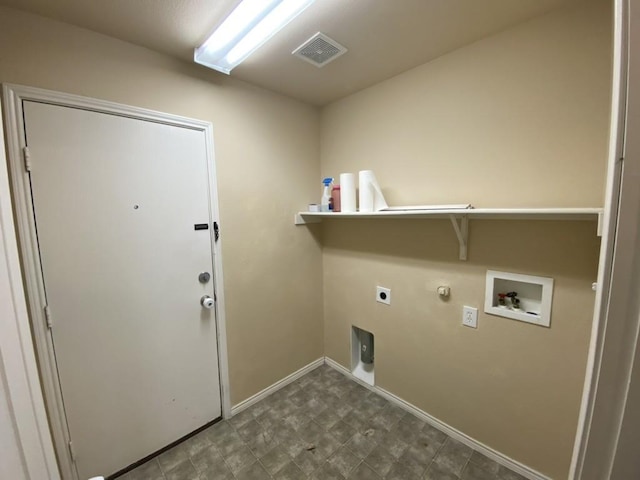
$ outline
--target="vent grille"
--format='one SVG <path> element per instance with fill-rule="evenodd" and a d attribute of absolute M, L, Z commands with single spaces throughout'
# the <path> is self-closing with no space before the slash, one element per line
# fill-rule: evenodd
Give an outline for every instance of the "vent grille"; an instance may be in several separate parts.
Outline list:
<path fill-rule="evenodd" d="M 292 54 L 318 67 L 323 67 L 340 56 L 347 52 L 347 49 L 334 40 L 319 32 L 318 32 L 292 52 Z"/>

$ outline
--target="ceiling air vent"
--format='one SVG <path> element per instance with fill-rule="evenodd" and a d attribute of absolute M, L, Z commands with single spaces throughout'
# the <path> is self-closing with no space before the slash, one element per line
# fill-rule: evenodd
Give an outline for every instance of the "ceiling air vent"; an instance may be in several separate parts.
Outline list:
<path fill-rule="evenodd" d="M 293 51 L 292 54 L 318 67 L 322 67 L 334 60 L 348 51 L 347 49 L 334 40 L 319 32 L 318 32 Z"/>

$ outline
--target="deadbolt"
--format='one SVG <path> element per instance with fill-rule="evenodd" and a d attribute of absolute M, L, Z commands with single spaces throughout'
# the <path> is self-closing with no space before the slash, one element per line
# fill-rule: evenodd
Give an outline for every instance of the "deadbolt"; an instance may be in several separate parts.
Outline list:
<path fill-rule="evenodd" d="M 198 278 L 200 283 L 206 284 L 207 283 L 210 281 L 211 275 L 209 272 L 203 272 L 201 273 L 200 273 Z"/>

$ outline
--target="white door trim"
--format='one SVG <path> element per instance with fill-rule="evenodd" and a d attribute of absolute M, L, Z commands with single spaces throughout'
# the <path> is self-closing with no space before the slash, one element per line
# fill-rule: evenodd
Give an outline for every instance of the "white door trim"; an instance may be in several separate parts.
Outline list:
<path fill-rule="evenodd" d="M 619 213 L 624 207 L 624 199 L 621 195 L 621 185 L 625 144 L 628 85 L 629 39 L 629 0 L 614 0 L 614 20 L 611 110 L 603 231 L 599 263 L 595 309 L 582 400 L 569 476 L 573 480 L 597 478 L 608 478 L 615 453 L 620 420 L 626 397 L 629 375 L 613 378 L 603 367 L 616 361 L 619 368 L 630 370 L 633 355 L 628 353 L 635 350 L 635 337 L 629 345 L 622 345 L 618 342 L 626 329 L 633 329 L 633 320 L 621 317 L 620 313 L 633 299 L 618 295 L 618 301 L 623 305 L 611 305 L 611 295 L 614 290 L 626 290 L 613 275 L 614 256 L 619 240 L 619 221 L 630 222 L 628 230 L 637 226 L 637 219 L 622 218 Z M 608 410 L 597 407 L 603 396 L 610 397 Z"/>
<path fill-rule="evenodd" d="M 35 363 L 35 351 L 39 352 L 40 370 L 45 400 L 49 410 L 49 419 L 60 468 L 63 478 L 77 479 L 67 448 L 69 439 L 55 366 L 51 341 L 44 314 L 44 295 L 28 174 L 23 157 L 24 131 L 22 105 L 24 100 L 29 100 L 111 114 L 198 130 L 205 133 L 209 175 L 210 205 L 213 220 L 219 223 L 219 210 L 215 164 L 213 149 L 213 128 L 212 123 L 100 100 L 24 86 L 5 84 L 3 90 L 7 135 L 7 146 L 19 245 L 23 260 L 22 264 L 31 324 L 27 315 L 18 318 L 20 331 L 28 337 L 32 326 L 36 349 L 24 352 Z M 214 262 L 214 277 L 217 301 L 216 312 L 222 414 L 225 419 L 231 414 L 227 349 L 221 243 L 211 240 Z M 27 370 L 29 381 L 39 386 L 38 370 Z M 22 283 L 18 272 L 18 277 L 12 279 L 12 285 L 21 287 Z M 37 392 L 33 394 L 41 404 L 42 392 Z"/>
<path fill-rule="evenodd" d="M 22 273 L 15 233 L 5 149 L 1 147 L 0 155 L 0 376 L 4 375 L 5 386 L 9 405 L 9 414 L 13 419 L 16 431 L 21 460 L 25 477 L 19 476 L 15 478 L 59 480 L 60 476 L 48 424 L 43 395 L 40 385 L 22 280 Z M 0 120 L 0 144 L 5 145 L 1 117 Z"/>

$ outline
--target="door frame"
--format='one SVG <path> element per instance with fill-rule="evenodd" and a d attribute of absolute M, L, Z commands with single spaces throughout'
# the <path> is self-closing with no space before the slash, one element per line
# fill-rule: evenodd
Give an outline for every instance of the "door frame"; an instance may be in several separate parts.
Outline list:
<path fill-rule="evenodd" d="M 0 385 L 5 391 L 8 414 L 15 428 L 15 432 L 3 432 L 3 440 L 8 435 L 15 434 L 16 450 L 17 456 L 13 460 L 14 468 L 23 467 L 18 471 L 12 472 L 15 478 L 60 480 L 60 475 L 48 423 L 44 400 L 38 373 L 23 284 L 10 191 L 5 149 L 5 135 L 0 117 L 0 140 L 2 144 L 0 151 Z"/>
<path fill-rule="evenodd" d="M 623 469 L 626 462 L 635 462 L 635 458 L 617 458 L 621 431 L 625 426 L 627 409 L 635 406 L 627 403 L 632 381 L 637 382 L 638 372 L 633 370 L 635 358 L 640 354 L 640 318 L 638 314 L 637 291 L 640 281 L 639 254 L 635 249 L 635 242 L 640 231 L 639 207 L 640 195 L 633 187 L 638 175 L 640 144 L 637 118 L 640 111 L 638 76 L 640 72 L 640 50 L 631 42 L 640 35 L 640 8 L 628 0 L 614 0 L 614 50 L 609 167 L 605 214 L 609 211 L 608 232 L 608 244 L 601 249 L 601 270 L 606 281 L 603 285 L 596 312 L 582 406 L 572 462 L 570 478 L 586 480 L 608 478 L 614 474 L 617 461 Z"/>
<path fill-rule="evenodd" d="M 22 262 L 22 278 L 24 282 L 29 317 L 19 318 L 21 332 L 32 332 L 39 366 L 40 378 L 34 378 L 37 372 L 28 372 L 30 383 L 41 383 L 59 466 L 63 478 L 78 479 L 68 446 L 70 440 L 56 367 L 52 341 L 44 312 L 45 303 L 44 284 L 40 263 L 29 177 L 23 152 L 25 145 L 25 128 L 23 118 L 23 101 L 27 100 L 109 114 L 196 130 L 203 132 L 205 136 L 211 212 L 214 221 L 219 222 L 219 212 L 212 123 L 91 98 L 36 88 L 10 84 L 3 84 L 3 95 L 7 135 L 6 142 L 9 161 L 8 165 L 11 184 L 19 251 Z M 222 416 L 227 419 L 231 414 L 231 402 L 230 397 L 221 242 L 217 242 L 212 238 L 211 244 L 214 268 L 214 287 L 216 294 L 216 321 Z M 44 429 L 47 425 L 40 425 L 41 435 Z"/>

